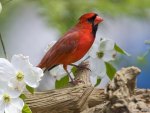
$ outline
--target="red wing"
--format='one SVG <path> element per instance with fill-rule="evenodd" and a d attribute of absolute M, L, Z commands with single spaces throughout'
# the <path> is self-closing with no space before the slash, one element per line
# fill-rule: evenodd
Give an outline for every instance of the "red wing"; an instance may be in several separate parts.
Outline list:
<path fill-rule="evenodd" d="M 47 69 L 51 67 L 60 63 L 61 61 L 62 60 L 66 58 L 69 54 L 75 50 L 78 44 L 77 44 L 79 40 L 79 36 L 78 32 L 71 32 L 67 34 L 63 37 L 59 39 L 56 43 L 46 54 L 43 58 L 40 64 L 39 63 L 39 67 L 43 68 L 45 67 Z"/>

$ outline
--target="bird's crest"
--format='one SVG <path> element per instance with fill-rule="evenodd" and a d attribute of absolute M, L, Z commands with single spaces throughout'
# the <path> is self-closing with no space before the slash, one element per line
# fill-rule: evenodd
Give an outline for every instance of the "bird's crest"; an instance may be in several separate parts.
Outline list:
<path fill-rule="evenodd" d="M 91 13 L 87 13 L 83 15 L 79 18 L 80 21 L 84 21 L 91 18 L 96 17 L 98 15 L 96 13 L 90 12 Z"/>

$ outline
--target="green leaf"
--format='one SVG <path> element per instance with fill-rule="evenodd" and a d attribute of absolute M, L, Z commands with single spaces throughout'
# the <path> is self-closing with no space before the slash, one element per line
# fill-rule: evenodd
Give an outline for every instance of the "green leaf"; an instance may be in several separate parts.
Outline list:
<path fill-rule="evenodd" d="M 108 76 L 110 79 L 111 80 L 112 80 L 116 72 L 116 70 L 110 63 L 106 62 L 105 61 L 106 71 L 106 72 Z"/>
<path fill-rule="evenodd" d="M 74 66 L 71 70 L 71 71 L 75 77 L 77 70 L 78 69 Z"/>
<path fill-rule="evenodd" d="M 131 55 L 122 49 L 116 44 L 115 44 L 114 48 L 118 53 L 123 54 L 129 56 Z"/>
<path fill-rule="evenodd" d="M 147 62 L 146 58 L 142 56 L 138 56 L 137 59 L 139 64 L 142 65 L 146 64 Z"/>
<path fill-rule="evenodd" d="M 145 44 L 146 44 L 150 45 L 150 40 L 145 40 Z"/>
<path fill-rule="evenodd" d="M 31 86 L 26 85 L 26 89 L 31 93 L 33 94 L 34 92 L 34 88 L 30 87 Z"/>
<path fill-rule="evenodd" d="M 32 113 L 32 112 L 28 105 L 26 104 L 25 104 L 22 110 L 22 113 Z"/>
<path fill-rule="evenodd" d="M 66 87 L 67 86 L 69 81 L 69 77 L 67 75 L 63 77 L 59 80 L 56 80 L 55 85 L 56 90 L 57 89 Z"/>
<path fill-rule="evenodd" d="M 145 64 L 147 63 L 147 58 L 150 53 L 150 49 L 147 51 L 142 55 L 137 57 L 137 60 L 140 62 L 138 63 Z"/>
<path fill-rule="evenodd" d="M 99 85 L 101 81 L 101 78 L 97 78 L 97 81 L 95 85 L 93 86 L 95 87 Z"/>
<path fill-rule="evenodd" d="M 21 94 L 19 97 L 23 100 L 25 100 L 27 97 L 26 98 L 25 94 Z"/>

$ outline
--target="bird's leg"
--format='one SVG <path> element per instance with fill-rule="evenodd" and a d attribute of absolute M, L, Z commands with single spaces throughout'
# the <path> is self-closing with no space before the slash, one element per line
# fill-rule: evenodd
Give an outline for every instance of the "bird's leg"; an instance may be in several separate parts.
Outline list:
<path fill-rule="evenodd" d="M 67 65 L 63 65 L 64 70 L 68 73 L 67 74 L 71 80 L 71 82 L 73 85 L 77 85 L 79 83 L 84 82 L 80 80 L 74 80 L 71 76 L 68 70 L 67 69 Z"/>
<path fill-rule="evenodd" d="M 71 81 L 74 85 L 74 80 L 71 76 L 68 70 L 67 69 L 67 65 L 63 65 L 64 70 L 68 73 L 67 74 L 71 80 Z"/>
<path fill-rule="evenodd" d="M 87 69 L 87 64 L 78 65 L 72 64 L 68 64 L 75 67 L 81 70 L 85 70 L 84 69 L 92 71 L 88 68 Z"/>
<path fill-rule="evenodd" d="M 74 79 L 73 79 L 68 71 L 69 70 L 64 70 L 68 73 L 67 74 L 71 80 L 72 81 L 74 81 Z"/>

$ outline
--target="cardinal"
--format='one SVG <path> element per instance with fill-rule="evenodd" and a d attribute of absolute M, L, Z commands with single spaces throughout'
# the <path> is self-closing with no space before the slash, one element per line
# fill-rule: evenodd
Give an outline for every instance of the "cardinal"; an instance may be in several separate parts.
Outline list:
<path fill-rule="evenodd" d="M 66 71 L 72 82 L 74 81 L 72 77 L 71 77 L 67 68 L 68 65 L 77 66 L 73 64 L 73 63 L 81 59 L 88 51 L 91 47 L 95 39 L 96 34 L 98 26 L 99 23 L 103 21 L 103 19 L 95 13 L 91 12 L 83 15 L 79 18 L 79 22 L 72 28 L 61 37 L 49 50 L 42 59 L 38 66 L 39 67 L 46 70 L 50 70 L 55 67 L 61 64 L 62 64 L 65 71 Z"/>

